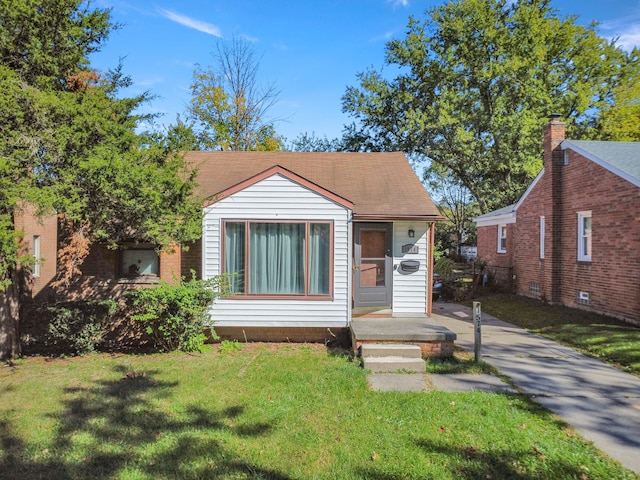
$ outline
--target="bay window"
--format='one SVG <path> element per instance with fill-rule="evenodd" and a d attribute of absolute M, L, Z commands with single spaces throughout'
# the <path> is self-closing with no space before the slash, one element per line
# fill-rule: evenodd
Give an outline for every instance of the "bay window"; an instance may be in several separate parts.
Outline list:
<path fill-rule="evenodd" d="M 330 296 L 332 255 L 332 224 L 328 222 L 310 222 L 225 221 L 224 228 L 223 272 L 228 274 L 231 293 L 236 295 L 259 296 Z"/>

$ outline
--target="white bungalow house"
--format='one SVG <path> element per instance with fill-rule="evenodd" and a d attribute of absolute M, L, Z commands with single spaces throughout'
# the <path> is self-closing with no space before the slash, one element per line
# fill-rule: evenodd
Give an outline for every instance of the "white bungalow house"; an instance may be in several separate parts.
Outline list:
<path fill-rule="evenodd" d="M 201 243 L 182 255 L 182 272 L 193 266 L 205 279 L 225 273 L 232 275 L 232 295 L 215 301 L 210 312 L 220 337 L 254 340 L 317 339 L 347 328 L 354 314 L 373 311 L 383 312 L 390 316 L 427 316 L 431 314 L 432 256 L 435 221 L 441 220 L 439 212 L 403 153 L 189 152 L 185 158 L 198 169 L 197 181 L 202 195 L 206 200 L 203 210 L 203 234 Z"/>

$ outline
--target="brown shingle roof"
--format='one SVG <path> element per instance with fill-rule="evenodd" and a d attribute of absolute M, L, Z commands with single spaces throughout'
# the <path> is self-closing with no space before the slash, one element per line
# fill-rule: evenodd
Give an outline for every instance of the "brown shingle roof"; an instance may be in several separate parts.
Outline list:
<path fill-rule="evenodd" d="M 380 153 L 293 152 L 188 152 L 185 156 L 188 162 L 198 168 L 199 193 L 205 198 L 210 198 L 276 165 L 280 166 L 335 194 L 352 202 L 355 216 L 363 217 L 396 218 L 422 217 L 437 219 L 441 217 L 434 203 L 402 152 Z"/>

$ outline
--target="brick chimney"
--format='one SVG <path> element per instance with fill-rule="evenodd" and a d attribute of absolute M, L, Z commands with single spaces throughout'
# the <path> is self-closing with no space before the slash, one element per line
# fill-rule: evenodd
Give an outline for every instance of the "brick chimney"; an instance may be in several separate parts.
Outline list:
<path fill-rule="evenodd" d="M 559 303 L 561 299 L 562 261 L 562 227 L 563 217 L 562 213 L 563 205 L 563 177 L 564 153 L 560 146 L 561 142 L 565 139 L 565 123 L 561 121 L 559 114 L 552 114 L 549 118 L 549 122 L 544 128 L 544 175 L 548 177 L 551 198 L 550 212 L 546 215 L 547 223 L 546 233 L 548 239 L 550 236 L 548 262 L 545 268 L 545 284 L 550 286 L 550 292 L 546 295 L 552 303 Z"/>
<path fill-rule="evenodd" d="M 544 168 L 547 170 L 552 168 L 552 163 L 559 162 L 558 166 L 562 166 L 564 160 L 563 152 L 558 148 L 563 140 L 565 139 L 565 123 L 561 121 L 561 114 L 551 114 L 548 123 L 544 128 Z"/>

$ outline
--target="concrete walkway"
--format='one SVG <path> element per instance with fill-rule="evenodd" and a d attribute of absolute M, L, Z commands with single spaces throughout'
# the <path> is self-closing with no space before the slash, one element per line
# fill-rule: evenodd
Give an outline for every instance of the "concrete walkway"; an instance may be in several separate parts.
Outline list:
<path fill-rule="evenodd" d="M 511 378 L 515 385 L 531 396 L 533 400 L 549 409 L 575 428 L 586 439 L 593 442 L 595 446 L 633 471 L 640 473 L 640 379 L 554 342 L 529 333 L 523 329 L 482 313 L 482 359 L 496 368 L 503 374 Z M 436 302 L 433 306 L 433 319 L 457 334 L 456 346 L 474 351 L 474 333 L 471 308 L 452 303 Z"/>

